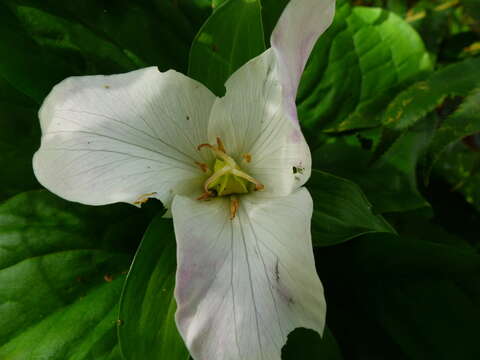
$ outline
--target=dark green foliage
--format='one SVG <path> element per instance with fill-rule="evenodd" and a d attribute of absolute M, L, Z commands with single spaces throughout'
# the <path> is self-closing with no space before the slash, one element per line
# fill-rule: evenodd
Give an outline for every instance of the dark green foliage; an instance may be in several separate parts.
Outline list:
<path fill-rule="evenodd" d="M 223 96 L 225 92 L 224 84 L 231 74 L 242 65 L 265 50 L 260 1 L 240 0 L 224 2 L 220 5 L 215 6 L 215 11 L 200 30 L 195 38 L 190 51 L 189 76 L 201 82 L 212 90 L 218 96 Z"/>
<path fill-rule="evenodd" d="M 119 359 L 116 336 L 116 325 L 120 292 L 132 257 L 132 250 L 138 243 L 138 239 L 148 220 L 139 215 L 139 211 L 125 206 L 115 206 L 92 208 L 63 201 L 43 190 L 19 194 L 0 205 L 0 359 L 29 359 L 34 358 L 57 359 Z"/>
<path fill-rule="evenodd" d="M 337 6 L 337 13 L 333 24 L 318 42 L 311 56 L 309 64 L 304 72 L 297 100 L 299 113 L 302 122 L 306 127 L 331 131 L 343 131 L 374 126 L 379 123 L 378 113 L 392 95 L 400 88 L 407 85 L 424 72 L 431 70 L 431 63 L 423 44 L 417 33 L 403 20 L 396 14 L 377 8 L 352 7 L 346 2 L 340 1 Z"/>
<path fill-rule="evenodd" d="M 314 171 L 307 185 L 314 201 L 312 231 L 318 273 L 323 282 L 328 305 L 327 326 L 323 339 L 310 330 L 298 329 L 290 334 L 282 359 L 379 360 L 480 360 L 478 337 L 480 330 L 480 57 L 480 9 L 478 1 L 338 0 L 334 24 L 318 42 L 304 73 L 297 99 L 298 110 L 312 153 Z M 268 47 L 271 32 L 288 0 L 157 0 L 119 1 L 0 0 L 0 359 L 99 360 L 187 360 L 189 356 L 174 324 L 175 240 L 171 221 L 154 216 L 165 211 L 158 202 L 149 201 L 140 210 L 126 205 L 88 207 L 64 201 L 41 189 L 33 174 L 30 161 L 41 140 L 37 110 L 53 86 L 67 76 L 118 73 L 156 64 L 162 71 L 172 68 L 195 77 L 218 95 L 224 94 L 224 83 L 235 70 Z"/>
<path fill-rule="evenodd" d="M 161 215 L 154 219 L 147 230 L 136 254 L 134 262 L 126 280 L 120 303 L 120 321 L 118 330 L 121 352 L 125 358 L 134 360 L 151 359 L 188 359 L 189 355 L 176 328 L 174 317 L 176 306 L 173 296 L 173 291 L 175 283 L 176 258 L 175 243 L 172 222 L 168 220 L 162 219 Z"/>

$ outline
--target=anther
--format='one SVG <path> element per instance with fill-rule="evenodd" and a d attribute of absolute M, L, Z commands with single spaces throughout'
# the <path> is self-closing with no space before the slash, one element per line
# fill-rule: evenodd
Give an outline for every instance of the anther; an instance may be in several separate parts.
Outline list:
<path fill-rule="evenodd" d="M 234 168 L 236 165 L 235 161 L 229 156 L 225 153 L 225 149 L 223 143 L 219 137 L 217 137 L 217 146 L 212 145 L 207 143 L 201 144 L 197 146 L 197 150 L 199 151 L 203 148 L 205 147 L 210 149 L 216 156 L 224 161 L 229 165 Z"/>
<path fill-rule="evenodd" d="M 201 144 L 197 146 L 197 150 L 199 151 L 204 147 L 211 148 L 209 149 L 214 149 L 214 145 L 213 147 L 212 145 L 207 143 L 202 143 L 204 144 Z"/>
<path fill-rule="evenodd" d="M 205 173 L 207 173 L 209 170 L 208 165 L 204 163 L 202 163 L 195 161 L 195 164 Z"/>
<path fill-rule="evenodd" d="M 137 200 L 133 202 L 133 204 L 138 205 L 140 205 L 147 202 L 149 200 L 150 196 L 158 194 L 155 192 L 151 192 L 153 193 L 149 193 L 141 195 Z"/>
<path fill-rule="evenodd" d="M 223 151 L 221 152 L 226 153 L 226 151 L 223 143 L 220 137 L 216 137 L 217 144 L 218 148 L 218 150 Z"/>
<path fill-rule="evenodd" d="M 247 153 L 245 154 L 243 154 L 242 157 L 243 158 L 245 162 L 250 163 L 252 161 L 252 157 L 251 154 Z"/>
<path fill-rule="evenodd" d="M 213 192 L 209 191 L 207 191 L 197 198 L 197 200 L 207 200 L 212 197 L 214 196 Z"/>
<path fill-rule="evenodd" d="M 239 207 L 239 201 L 235 196 L 231 196 L 230 199 L 230 220 L 233 220 L 235 217 Z"/>

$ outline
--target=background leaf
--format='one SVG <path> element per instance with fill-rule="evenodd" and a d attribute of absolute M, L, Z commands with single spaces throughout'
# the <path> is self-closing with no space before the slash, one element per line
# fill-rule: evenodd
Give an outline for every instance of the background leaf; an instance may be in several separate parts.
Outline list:
<path fill-rule="evenodd" d="M 318 249 L 318 262 L 325 286 L 329 308 L 327 320 L 346 358 L 357 359 L 387 358 L 392 359 L 476 359 L 479 354 L 476 337 L 480 313 L 478 306 L 480 290 L 478 279 L 480 259 L 474 250 L 463 245 L 441 244 L 441 238 L 403 238 L 390 234 L 367 234 L 347 243 L 332 247 Z"/>
<path fill-rule="evenodd" d="M 297 100 L 300 119 L 305 127 L 334 131 L 341 131 L 378 125 L 380 121 L 377 115 L 395 93 L 398 87 L 408 85 L 423 72 L 429 71 L 432 66 L 421 39 L 411 26 L 394 13 L 379 8 L 351 7 L 347 1 L 338 1 L 335 19 L 332 25 L 316 44 L 302 78 Z"/>
<path fill-rule="evenodd" d="M 139 211 L 133 207 L 115 206 L 96 208 L 67 203 L 43 191 L 22 193 L 0 205 L 0 358 L 17 360 L 37 358 L 57 360 L 86 360 L 119 359 L 116 338 L 117 305 L 125 273 L 128 268 L 131 254 L 145 221 L 138 217 Z"/>
<path fill-rule="evenodd" d="M 470 135 L 473 135 L 480 132 L 480 88 L 474 90 L 470 95 L 466 97 L 460 108 L 447 118 L 439 128 L 435 134 L 429 147 L 425 167 L 429 170 L 434 162 L 438 160 L 445 148 L 445 147 Z M 480 81 L 478 85 L 480 86 Z"/>
<path fill-rule="evenodd" d="M 41 102 L 53 85 L 57 83 L 69 74 L 68 65 L 65 60 L 47 51 L 40 46 L 25 33 L 20 22 L 5 4 L 0 3 L 0 53 L 2 53 L 2 61 L 0 61 L 0 78 L 9 83 L 13 87 L 37 103 Z"/>
<path fill-rule="evenodd" d="M 312 233 L 313 241 L 315 246 L 329 246 L 346 241 L 350 240 L 363 234 L 377 232 L 396 232 L 381 216 L 374 213 L 371 205 L 359 187 L 355 184 L 347 180 L 315 170 L 313 170 L 311 178 L 308 183 L 308 187 L 312 195 L 314 202 L 314 210 L 312 220 Z"/>
<path fill-rule="evenodd" d="M 222 3 L 209 18 L 200 30 L 192 43 L 189 61 L 189 76 L 203 83 L 218 96 L 222 96 L 225 92 L 224 84 L 230 75 L 242 65 L 265 50 L 260 0 L 229 0 Z"/>
<path fill-rule="evenodd" d="M 333 174 L 353 181 L 359 185 L 373 205 L 373 212 L 378 213 L 405 211 L 416 209 L 428 211 L 429 205 L 418 189 L 416 170 L 420 158 L 430 141 L 434 128 L 433 124 L 428 122 L 419 124 L 409 132 L 404 134 L 389 150 L 380 160 L 373 164 L 371 162 L 375 145 L 379 140 L 379 129 L 363 131 L 355 135 L 336 137 L 328 137 L 327 141 L 316 149 L 313 155 L 314 167 Z"/>
<path fill-rule="evenodd" d="M 441 103 L 448 96 L 466 96 L 475 88 L 479 86 L 480 82 L 480 59 L 468 59 L 462 62 L 454 64 L 439 70 L 431 75 L 427 80 L 416 83 L 406 90 L 398 95 L 389 105 L 384 117 L 383 124 L 389 128 L 396 130 L 403 130 L 411 126 L 421 119 Z"/>
<path fill-rule="evenodd" d="M 320 338 L 319 334 L 313 331 L 302 328 L 298 328 L 289 334 L 287 343 L 282 350 L 282 360 L 310 359 L 335 360 L 342 360 L 343 358 L 337 343 L 331 332 L 328 328 L 325 328 L 323 336 Z"/>
<path fill-rule="evenodd" d="M 382 156 L 402 134 L 406 132 L 414 125 L 423 119 L 430 122 L 434 126 L 443 117 L 447 116 L 442 113 L 454 111 L 450 108 L 458 105 L 462 98 L 466 96 L 473 90 L 480 85 L 480 73 L 478 69 L 480 65 L 480 59 L 468 59 L 462 62 L 459 62 L 441 69 L 434 73 L 427 80 L 416 83 L 406 90 L 399 93 L 396 97 L 389 105 L 384 115 L 383 123 L 384 127 L 381 140 L 377 146 L 373 160 L 376 160 Z M 437 114 L 431 113 L 437 107 Z"/>
<path fill-rule="evenodd" d="M 67 2 L 56 0 L 5 0 L 0 6 L 0 49 L 3 55 L 0 64 L 0 77 L 4 77 L 15 88 L 40 103 L 54 85 L 67 76 L 90 74 L 123 72 L 146 66 L 157 65 L 162 71 L 172 68 L 186 72 L 189 47 L 194 36 L 203 19 L 210 13 L 204 9 L 200 14 L 188 15 L 195 3 L 184 4 L 186 2 L 142 0 L 134 3 L 124 0 L 109 2 L 90 0 L 79 2 Z M 196 9 L 202 8 L 198 4 Z"/>
<path fill-rule="evenodd" d="M 176 305 L 173 295 L 176 270 L 176 246 L 172 222 L 157 216 L 149 226 L 138 249 L 133 263 L 127 277 L 120 302 L 120 313 L 121 325 L 118 332 L 121 349 L 125 358 L 130 360 L 141 359 L 159 359 L 184 360 L 190 357 L 177 330 L 174 317 Z"/>
<path fill-rule="evenodd" d="M 33 174 L 32 167 L 32 156 L 34 151 L 38 148 L 40 140 L 40 131 L 38 122 L 35 121 L 37 112 L 35 102 L 18 92 L 0 77 L 0 167 L 2 170 L 0 178 L 0 202 L 5 199 L 17 193 L 40 187 Z"/>

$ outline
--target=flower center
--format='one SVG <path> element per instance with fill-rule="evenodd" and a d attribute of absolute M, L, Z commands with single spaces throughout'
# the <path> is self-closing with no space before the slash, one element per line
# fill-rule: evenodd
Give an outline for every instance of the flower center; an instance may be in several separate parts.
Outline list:
<path fill-rule="evenodd" d="M 236 212 L 239 204 L 238 199 L 234 196 L 238 194 L 243 194 L 264 189 L 264 185 L 242 170 L 235 160 L 226 153 L 225 148 L 221 139 L 217 137 L 217 145 L 206 144 L 202 144 L 197 147 L 199 151 L 203 148 L 208 148 L 215 154 L 216 158 L 213 167 L 213 173 L 205 182 L 203 186 L 204 193 L 197 200 L 207 200 L 214 197 L 225 196 L 230 196 L 231 200 L 231 218 L 235 217 Z M 198 164 L 203 171 L 207 172 L 209 169 L 206 164 Z M 251 156 L 246 153 L 243 157 L 247 162 L 251 162 Z"/>

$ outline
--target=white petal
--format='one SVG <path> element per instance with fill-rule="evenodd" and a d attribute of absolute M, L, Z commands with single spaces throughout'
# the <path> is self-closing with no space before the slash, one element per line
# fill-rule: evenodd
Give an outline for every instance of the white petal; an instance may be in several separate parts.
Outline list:
<path fill-rule="evenodd" d="M 204 202 L 181 196 L 175 196 L 172 208 L 177 245 L 178 264 L 175 294 L 178 306 L 176 316 L 177 325 L 194 360 L 280 360 L 282 347 L 286 341 L 288 333 L 297 327 L 305 327 L 323 333 L 326 308 L 322 286 L 315 270 L 310 231 L 310 222 L 312 211 L 312 200 L 307 190 L 303 188 L 286 197 L 267 198 L 248 195 L 240 198 L 240 209 L 233 221 L 229 219 L 229 201 L 222 199 Z"/>
<path fill-rule="evenodd" d="M 242 168 L 256 178 L 265 185 L 265 193 L 273 195 L 287 195 L 304 184 L 308 180 L 311 170 L 311 155 L 307 144 L 296 120 L 291 118 L 284 107 L 282 95 L 282 88 L 279 81 L 275 57 L 273 51 L 269 49 L 261 55 L 255 58 L 236 71 L 226 83 L 226 95 L 222 98 L 217 99 L 213 107 L 209 127 L 210 142 L 214 140 L 218 135 L 224 142 L 227 152 L 241 163 Z M 252 154 L 252 163 L 241 162 L 243 154 Z"/>
<path fill-rule="evenodd" d="M 45 101 L 39 113 L 43 135 L 41 145 L 33 160 L 34 170 L 38 180 L 51 191 L 68 200 L 94 205 L 118 202 L 134 202 L 144 195 L 158 198 L 168 206 L 174 192 L 191 191 L 191 186 L 201 192 L 200 182 L 204 176 L 195 162 L 211 161 L 209 153 L 197 151 L 196 146 L 207 141 L 208 117 L 215 98 L 211 92 L 199 83 L 171 70 L 161 74 L 155 66 L 120 75 L 74 77 L 66 79 L 55 87 Z"/>
<path fill-rule="evenodd" d="M 271 37 L 271 44 L 276 56 L 280 81 L 283 87 L 285 101 L 291 115 L 296 118 L 296 114 L 295 99 L 300 79 L 306 63 L 314 45 L 319 37 L 332 23 L 335 11 L 335 0 L 291 0 L 286 7 L 275 27 Z"/>

